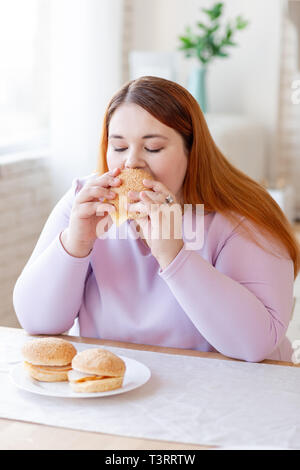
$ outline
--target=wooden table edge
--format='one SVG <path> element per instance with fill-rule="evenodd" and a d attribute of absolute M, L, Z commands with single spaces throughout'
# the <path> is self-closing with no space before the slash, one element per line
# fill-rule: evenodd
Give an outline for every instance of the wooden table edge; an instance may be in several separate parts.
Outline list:
<path fill-rule="evenodd" d="M 71 428 L 40 423 L 29 421 L 6 418 L 0 418 L 0 435 L 5 434 L 6 438 L 11 435 L 16 436 L 21 428 L 25 429 L 22 436 L 26 436 L 28 443 L 25 447 L 24 444 L 17 446 L 3 446 L 3 439 L 0 440 L 0 450 L 17 450 L 22 449 L 31 450 L 124 450 L 212 450 L 220 448 L 220 446 L 214 445 L 204 445 L 147 438 L 141 438 L 133 436 L 126 436 L 122 435 L 73 429 Z M 32 435 L 37 435 L 39 439 L 43 441 L 43 445 L 37 445 L 33 443 Z M 48 442 L 47 435 L 51 434 L 51 432 L 55 432 L 55 443 Z M 67 442 L 74 441 L 79 443 L 72 449 Z M 85 443 L 80 445 L 80 439 L 83 435 Z M 89 446 L 86 443 L 87 438 L 92 442 Z M 112 445 L 117 439 L 118 445 Z M 7 432 L 10 426 L 12 426 L 11 431 Z M 17 433 L 14 427 L 18 428 Z"/>
<path fill-rule="evenodd" d="M 0 332 L 3 330 L 21 331 L 30 338 L 50 336 L 66 339 L 67 340 L 73 342 L 83 343 L 122 348 L 127 349 L 155 352 L 178 355 L 193 356 L 223 360 L 246 362 L 242 360 L 233 358 L 216 352 L 202 352 L 197 350 L 193 350 L 177 348 L 165 347 L 150 345 L 134 343 L 123 342 L 112 340 L 106 340 L 94 338 L 74 336 L 64 333 L 65 334 L 49 335 L 29 335 L 26 331 L 21 328 L 4 327 L 0 325 Z M 260 361 L 259 364 L 269 364 L 296 367 L 300 367 L 300 364 L 294 364 L 294 362 L 265 359 L 267 360 Z"/>
<path fill-rule="evenodd" d="M 162 353 L 169 354 L 190 356 L 207 358 L 232 361 L 245 362 L 241 360 L 229 357 L 216 352 L 203 352 L 195 350 L 155 346 L 142 344 L 131 343 L 121 342 L 110 340 L 106 340 L 91 338 L 81 337 L 66 335 L 60 335 L 56 336 L 74 342 L 92 344 L 122 348 L 129 349 Z M 300 364 L 294 364 L 293 362 L 273 360 L 264 360 L 258 363 L 265 364 L 281 365 L 283 366 L 298 367 Z"/>

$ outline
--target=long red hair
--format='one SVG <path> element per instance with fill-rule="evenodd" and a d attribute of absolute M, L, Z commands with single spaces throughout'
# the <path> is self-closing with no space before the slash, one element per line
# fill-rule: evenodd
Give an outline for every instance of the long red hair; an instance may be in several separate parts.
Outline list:
<path fill-rule="evenodd" d="M 110 120 L 114 111 L 123 103 L 133 103 L 139 105 L 164 124 L 181 134 L 184 141 L 188 157 L 187 169 L 182 189 L 183 199 L 183 204 L 204 204 L 206 212 L 219 212 L 236 225 L 243 235 L 251 239 L 259 246 L 277 256 L 277 248 L 285 249 L 294 264 L 294 278 L 298 274 L 300 263 L 300 247 L 291 225 L 279 206 L 263 186 L 232 165 L 225 157 L 216 145 L 209 131 L 206 121 L 198 103 L 194 98 L 185 88 L 174 82 L 159 77 L 145 76 L 125 83 L 113 96 L 108 105 L 104 116 L 97 171 L 102 174 L 108 171 L 106 156 L 108 143 L 108 131 Z M 241 216 L 245 217 L 250 224 L 239 224 Z M 263 235 L 260 243 L 258 235 Z"/>

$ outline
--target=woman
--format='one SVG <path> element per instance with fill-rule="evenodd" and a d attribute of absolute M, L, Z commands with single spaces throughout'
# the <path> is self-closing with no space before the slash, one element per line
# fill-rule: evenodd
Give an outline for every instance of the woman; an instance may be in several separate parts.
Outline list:
<path fill-rule="evenodd" d="M 35 248 L 14 289 L 14 306 L 21 325 L 31 334 L 59 334 L 71 328 L 77 317 L 81 336 L 218 352 L 234 358 L 256 362 L 267 358 L 291 361 L 291 345 L 285 335 L 291 317 L 293 301 L 293 282 L 299 270 L 299 247 L 288 222 L 281 210 L 264 188 L 230 164 L 215 145 L 198 104 L 185 88 L 173 82 L 155 77 L 143 77 L 125 84 L 113 97 L 105 113 L 99 158 L 98 173 L 74 180 L 71 188 L 53 209 Z M 152 234 L 155 222 L 150 211 L 151 203 L 163 205 L 173 200 L 173 204 L 204 204 L 204 245 L 197 249 L 186 249 L 185 238 L 153 239 Z M 122 168 L 139 168 L 147 171 L 154 180 L 144 180 L 147 191 L 129 194 L 132 207 L 147 214 L 135 226 L 141 237 L 122 239 L 105 237 L 113 227 L 110 213 L 114 208 L 110 202 L 115 196 L 109 189 L 121 185 L 119 175 Z M 151 230 L 145 231 L 147 219 Z"/>

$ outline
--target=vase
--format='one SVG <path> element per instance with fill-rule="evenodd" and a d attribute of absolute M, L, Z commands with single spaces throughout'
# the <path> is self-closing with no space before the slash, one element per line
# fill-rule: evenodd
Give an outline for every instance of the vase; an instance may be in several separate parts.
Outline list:
<path fill-rule="evenodd" d="M 206 76 L 207 70 L 205 67 L 197 66 L 191 72 L 189 76 L 188 83 L 188 91 L 192 94 L 199 104 L 201 109 L 203 113 L 207 113 L 207 108 L 206 85 Z"/>

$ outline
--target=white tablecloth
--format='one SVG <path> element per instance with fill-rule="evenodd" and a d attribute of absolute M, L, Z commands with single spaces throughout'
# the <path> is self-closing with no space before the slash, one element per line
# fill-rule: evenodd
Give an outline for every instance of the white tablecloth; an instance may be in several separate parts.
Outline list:
<path fill-rule="evenodd" d="M 8 330 L 7 334 L 0 336 L 0 417 L 89 431 L 144 438 L 200 444 L 228 446 L 275 446 L 281 448 L 300 448 L 300 368 L 183 356 L 107 347 L 113 352 L 140 361 L 150 368 L 152 375 L 148 383 L 137 389 L 124 394 L 101 398 L 62 398 L 41 396 L 18 389 L 10 379 L 8 371 L 15 361 L 20 360 L 20 350 L 25 341 L 32 339 L 19 330 Z M 78 351 L 96 345 L 73 343 Z"/>

